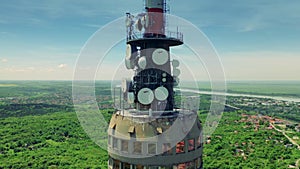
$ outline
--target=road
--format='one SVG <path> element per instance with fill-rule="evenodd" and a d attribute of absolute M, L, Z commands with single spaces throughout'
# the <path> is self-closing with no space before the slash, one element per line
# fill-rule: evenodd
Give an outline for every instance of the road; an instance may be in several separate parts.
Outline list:
<path fill-rule="evenodd" d="M 277 131 L 283 134 L 292 144 L 297 146 L 300 151 L 300 148 L 299 144 L 292 139 L 288 136 L 287 136 L 285 132 L 281 130 L 276 128 L 271 122 L 270 125 Z M 295 166 L 295 168 L 299 169 L 299 165 L 300 159 L 298 159 L 295 163 L 296 168 Z"/>
<path fill-rule="evenodd" d="M 300 151 L 300 147 L 299 144 L 292 139 L 287 135 L 286 135 L 285 131 L 283 131 L 279 129 L 278 129 L 271 123 L 269 124 L 277 131 L 282 133 L 293 145 L 297 146 L 297 147 Z"/>

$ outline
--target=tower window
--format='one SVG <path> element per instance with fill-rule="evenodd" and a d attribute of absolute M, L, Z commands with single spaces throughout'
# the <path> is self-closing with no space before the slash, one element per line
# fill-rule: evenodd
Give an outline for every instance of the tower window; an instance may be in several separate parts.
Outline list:
<path fill-rule="evenodd" d="M 155 166 L 149 166 L 149 169 L 159 169 L 159 167 Z"/>
<path fill-rule="evenodd" d="M 184 164 L 186 165 L 185 169 L 194 169 L 195 167 L 195 163 L 193 160 L 192 162 L 188 162 Z"/>
<path fill-rule="evenodd" d="M 164 153 L 164 155 L 171 155 L 172 153 L 171 144 L 169 143 L 165 143 L 162 145 L 162 149 Z"/>
<path fill-rule="evenodd" d="M 118 139 L 113 137 L 113 147 L 114 149 L 118 149 Z"/>
<path fill-rule="evenodd" d="M 189 139 L 188 142 L 188 151 L 192 151 L 195 150 L 195 144 L 194 139 Z"/>
<path fill-rule="evenodd" d="M 173 167 L 171 166 L 164 166 L 160 167 L 160 169 L 173 169 Z M 175 167 L 175 166 L 174 165 L 174 167 Z"/>
<path fill-rule="evenodd" d="M 148 146 L 148 154 L 156 154 L 156 144 L 154 143 L 149 143 Z"/>
<path fill-rule="evenodd" d="M 130 164 L 126 163 L 123 163 L 123 165 L 124 169 L 130 169 Z"/>
<path fill-rule="evenodd" d="M 111 136 L 109 134 L 108 139 L 108 145 L 111 146 Z"/>
<path fill-rule="evenodd" d="M 144 169 L 144 166 L 140 165 L 136 165 L 135 168 L 136 169 Z"/>
<path fill-rule="evenodd" d="M 116 160 L 113 162 L 113 169 L 120 169 L 120 161 Z"/>
<path fill-rule="evenodd" d="M 142 153 L 142 143 L 140 142 L 134 142 L 133 145 L 133 153 L 140 154 Z"/>
<path fill-rule="evenodd" d="M 176 152 L 177 154 L 186 152 L 184 151 L 185 143 L 186 142 L 182 141 L 176 144 Z"/>
<path fill-rule="evenodd" d="M 121 140 L 121 151 L 126 152 L 128 152 L 128 141 L 126 140 Z"/>

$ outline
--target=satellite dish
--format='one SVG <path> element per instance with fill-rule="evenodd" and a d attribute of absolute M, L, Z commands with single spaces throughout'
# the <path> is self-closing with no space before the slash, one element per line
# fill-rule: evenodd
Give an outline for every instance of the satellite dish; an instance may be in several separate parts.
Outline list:
<path fill-rule="evenodd" d="M 179 85 L 180 79 L 178 77 L 174 77 L 174 86 L 178 86 Z"/>
<path fill-rule="evenodd" d="M 167 81 L 166 78 L 162 78 L 162 82 L 166 82 Z"/>
<path fill-rule="evenodd" d="M 162 76 L 162 77 L 166 77 L 167 75 L 167 73 L 163 73 Z"/>
<path fill-rule="evenodd" d="M 138 100 L 141 104 L 146 105 L 151 104 L 154 99 L 154 95 L 151 89 L 147 88 L 145 88 L 141 89 L 138 93 Z"/>
<path fill-rule="evenodd" d="M 144 15 L 141 19 L 141 23 L 143 27 L 145 27 L 146 21 L 146 19 Z"/>
<path fill-rule="evenodd" d="M 158 49 L 157 49 L 153 52 L 152 57 L 153 62 L 158 65 L 164 65 L 169 59 L 169 54 L 167 50 L 160 48 Z"/>
<path fill-rule="evenodd" d="M 122 82 L 122 91 L 125 92 L 127 91 L 127 83 L 126 79 L 123 79 Z"/>
<path fill-rule="evenodd" d="M 128 95 L 128 99 L 127 99 L 129 104 L 135 103 L 134 102 L 134 93 L 133 92 L 129 92 Z"/>
<path fill-rule="evenodd" d="M 162 86 L 160 88 L 159 86 L 156 90 L 155 88 L 155 98 L 160 101 L 163 101 L 167 99 L 169 95 L 169 93 L 167 89 L 168 88 L 166 88 Z"/>
<path fill-rule="evenodd" d="M 138 19 L 135 24 L 136 25 L 136 29 L 139 31 L 142 31 L 143 27 L 143 25 L 141 23 L 141 19 Z"/>
<path fill-rule="evenodd" d="M 147 28 L 149 27 L 149 16 L 147 15 L 144 16 L 145 20 L 145 24 L 144 27 Z"/>
<path fill-rule="evenodd" d="M 143 57 L 140 57 L 138 61 L 138 65 L 141 69 L 145 69 L 147 65 L 147 61 L 145 56 L 141 56 Z"/>
<path fill-rule="evenodd" d="M 131 25 L 132 20 L 128 17 L 127 17 L 125 21 L 126 27 L 130 27 Z"/>
<path fill-rule="evenodd" d="M 122 82 L 122 91 L 125 92 L 123 93 L 128 92 L 130 84 L 130 81 L 127 79 L 123 79 Z"/>
<path fill-rule="evenodd" d="M 180 64 L 178 60 L 173 60 L 172 63 L 172 65 L 174 68 L 179 67 Z"/>
<path fill-rule="evenodd" d="M 180 70 L 175 68 L 174 70 L 173 68 L 173 76 L 177 76 L 178 77 L 180 75 L 181 71 Z"/>
<path fill-rule="evenodd" d="M 134 65 L 132 61 L 126 58 L 125 61 L 125 65 L 127 69 L 133 69 L 134 67 Z"/>
<path fill-rule="evenodd" d="M 132 55 L 132 49 L 130 44 L 127 44 L 126 51 L 126 59 L 130 60 Z"/>

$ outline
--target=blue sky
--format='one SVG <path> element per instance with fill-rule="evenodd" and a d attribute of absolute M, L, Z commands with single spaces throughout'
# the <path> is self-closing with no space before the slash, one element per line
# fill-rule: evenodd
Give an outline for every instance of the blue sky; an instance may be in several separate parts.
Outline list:
<path fill-rule="evenodd" d="M 81 49 L 86 42 L 98 29 L 117 18 L 122 17 L 129 11 L 133 13 L 143 12 L 143 0 L 115 0 L 111 1 L 95 0 L 78 1 L 74 0 L 54 0 L 48 1 L 28 0 L 1 1 L 0 11 L 0 80 L 72 80 L 73 72 L 77 57 Z M 300 80 L 300 0 L 285 1 L 281 0 L 253 0 L 249 1 L 231 0 L 224 1 L 210 0 L 199 0 L 177 1 L 171 0 L 169 4 L 172 14 L 183 18 L 191 22 L 203 31 L 215 47 L 218 52 L 224 67 L 227 80 Z M 124 55 L 125 44 L 121 44 L 114 53 L 120 52 Z M 100 77 L 100 79 L 109 79 L 109 75 Z"/>

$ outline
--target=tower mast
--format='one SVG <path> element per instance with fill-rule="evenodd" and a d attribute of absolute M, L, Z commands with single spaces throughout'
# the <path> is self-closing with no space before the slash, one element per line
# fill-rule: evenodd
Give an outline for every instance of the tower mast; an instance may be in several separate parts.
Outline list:
<path fill-rule="evenodd" d="M 120 104 L 116 104 L 116 112 L 111 119 L 108 131 L 108 144 L 109 160 L 108 164 L 109 168 L 118 169 L 151 168 L 189 168 L 198 169 L 202 168 L 202 127 L 197 115 L 197 110 L 193 110 L 188 108 L 183 109 L 175 105 L 174 87 L 178 85 L 180 72 L 178 68 L 179 64 L 178 60 L 171 60 L 170 48 L 174 46 L 178 46 L 183 44 L 183 35 L 178 31 L 171 33 L 166 30 L 166 0 L 145 0 L 145 13 L 138 14 L 137 16 L 127 13 L 126 23 L 127 31 L 127 44 L 125 62 L 126 68 L 134 72 L 133 78 L 129 80 L 124 79 L 122 83 L 122 89 L 115 93 L 116 97 L 120 96 Z M 175 129 L 179 136 L 183 136 L 181 140 L 176 140 L 175 135 L 163 134 L 175 124 L 178 124 Z M 185 130 L 186 123 L 190 119 L 194 119 L 189 130 Z"/>

